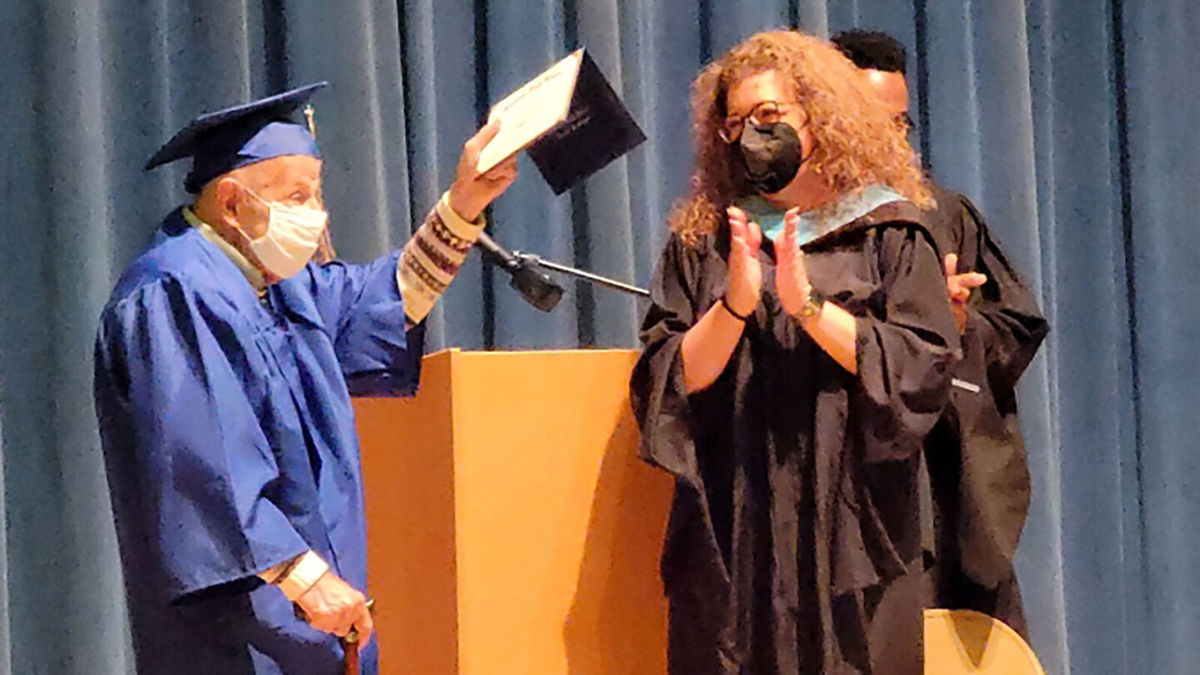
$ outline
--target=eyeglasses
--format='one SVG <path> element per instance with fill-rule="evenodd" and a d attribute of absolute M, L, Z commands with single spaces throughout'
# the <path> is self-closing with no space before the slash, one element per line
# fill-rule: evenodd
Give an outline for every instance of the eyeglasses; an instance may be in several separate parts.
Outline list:
<path fill-rule="evenodd" d="M 768 100 L 760 102 L 751 109 L 749 115 L 743 116 L 735 115 L 727 117 L 718 130 L 718 135 L 724 142 L 732 144 L 739 139 L 747 119 L 756 126 L 764 126 L 774 124 L 781 121 L 786 107 L 795 107 L 801 117 L 801 123 L 797 126 L 802 126 L 807 119 L 803 108 L 794 103 L 786 104 Z"/>

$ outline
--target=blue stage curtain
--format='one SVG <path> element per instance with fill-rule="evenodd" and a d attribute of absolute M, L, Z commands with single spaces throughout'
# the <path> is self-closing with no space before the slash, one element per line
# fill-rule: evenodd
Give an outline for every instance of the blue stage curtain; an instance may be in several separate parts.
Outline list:
<path fill-rule="evenodd" d="M 822 35 L 855 26 L 889 31 L 909 44 L 916 138 L 937 178 L 975 198 L 1009 254 L 1040 293 L 1054 330 L 1022 384 L 1022 413 L 1036 492 L 1018 563 L 1035 645 L 1050 673 L 1191 673 L 1200 633 L 1200 536 L 1200 448 L 1190 416 L 1200 411 L 1200 357 L 1188 337 L 1200 331 L 1200 308 L 1190 284 L 1200 236 L 1189 201 L 1200 187 L 1200 45 L 1200 6 L 1192 0 L 963 0 L 563 0 L 493 1 L 107 0 L 18 0 L 0 4 L 0 25 L 5 27 L 0 126 L 4 215 L 0 238 L 0 451 L 4 499 L 0 506 L 0 673 L 117 673 L 131 669 L 120 571 L 91 400 L 91 347 L 98 313 L 119 271 L 142 249 L 162 215 L 184 200 L 182 164 L 144 173 L 140 165 L 175 130 L 199 112 L 322 78 L 334 84 L 315 99 L 335 241 L 344 258 L 363 259 L 400 244 L 452 179 L 461 146 L 494 101 L 576 46 L 586 46 L 650 137 L 645 144 L 566 195 L 555 197 L 524 158 L 519 182 L 492 209 L 492 233 L 507 246 L 645 285 L 665 237 L 664 215 L 689 184 L 688 86 L 700 65 L 757 29 L 794 25 Z M 556 313 L 539 314 L 507 288 L 507 278 L 473 258 L 430 318 L 432 348 L 554 348 L 634 346 L 641 306 L 631 298 L 565 281 L 568 292 Z"/>

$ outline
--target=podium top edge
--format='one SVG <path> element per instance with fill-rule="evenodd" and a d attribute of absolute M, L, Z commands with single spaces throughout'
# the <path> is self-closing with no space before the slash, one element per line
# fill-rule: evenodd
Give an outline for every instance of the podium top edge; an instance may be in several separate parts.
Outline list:
<path fill-rule="evenodd" d="M 484 350 L 464 350 L 459 347 L 452 347 L 427 354 L 424 358 L 444 358 L 448 356 L 452 358 L 490 358 L 511 357 L 515 355 L 536 355 L 540 356 L 593 354 L 602 355 L 637 355 L 641 351 L 637 349 L 568 349 Z"/>

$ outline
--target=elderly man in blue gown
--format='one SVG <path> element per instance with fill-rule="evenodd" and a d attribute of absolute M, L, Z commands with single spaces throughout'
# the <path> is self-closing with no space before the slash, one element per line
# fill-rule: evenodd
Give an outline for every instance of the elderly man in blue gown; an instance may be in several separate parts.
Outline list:
<path fill-rule="evenodd" d="M 95 396 L 120 546 L 138 672 L 151 673 L 341 673 L 343 646 L 338 637 L 358 633 L 363 672 L 376 672 L 377 658 L 366 600 L 366 544 L 360 457 L 350 396 L 405 396 L 417 389 L 424 318 L 454 276 L 483 225 L 481 211 L 517 177 L 514 158 L 481 175 L 475 170 L 478 154 L 497 130 L 487 126 L 465 144 L 454 181 L 403 249 L 363 265 L 313 261 L 328 220 L 321 194 L 321 158 L 314 137 L 290 116 L 322 83 L 201 116 L 172 138 L 147 164 L 147 169 L 179 159 L 192 158 L 185 186 L 195 199 L 166 216 L 149 248 L 126 268 L 103 311 L 96 341 Z"/>

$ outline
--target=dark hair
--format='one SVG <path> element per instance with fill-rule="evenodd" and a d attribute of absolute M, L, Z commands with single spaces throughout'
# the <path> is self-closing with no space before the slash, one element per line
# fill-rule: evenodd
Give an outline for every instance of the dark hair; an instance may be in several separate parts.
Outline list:
<path fill-rule="evenodd" d="M 850 30 L 839 33 L 830 41 L 859 68 L 906 74 L 907 53 L 903 44 L 889 34 L 878 31 Z"/>

